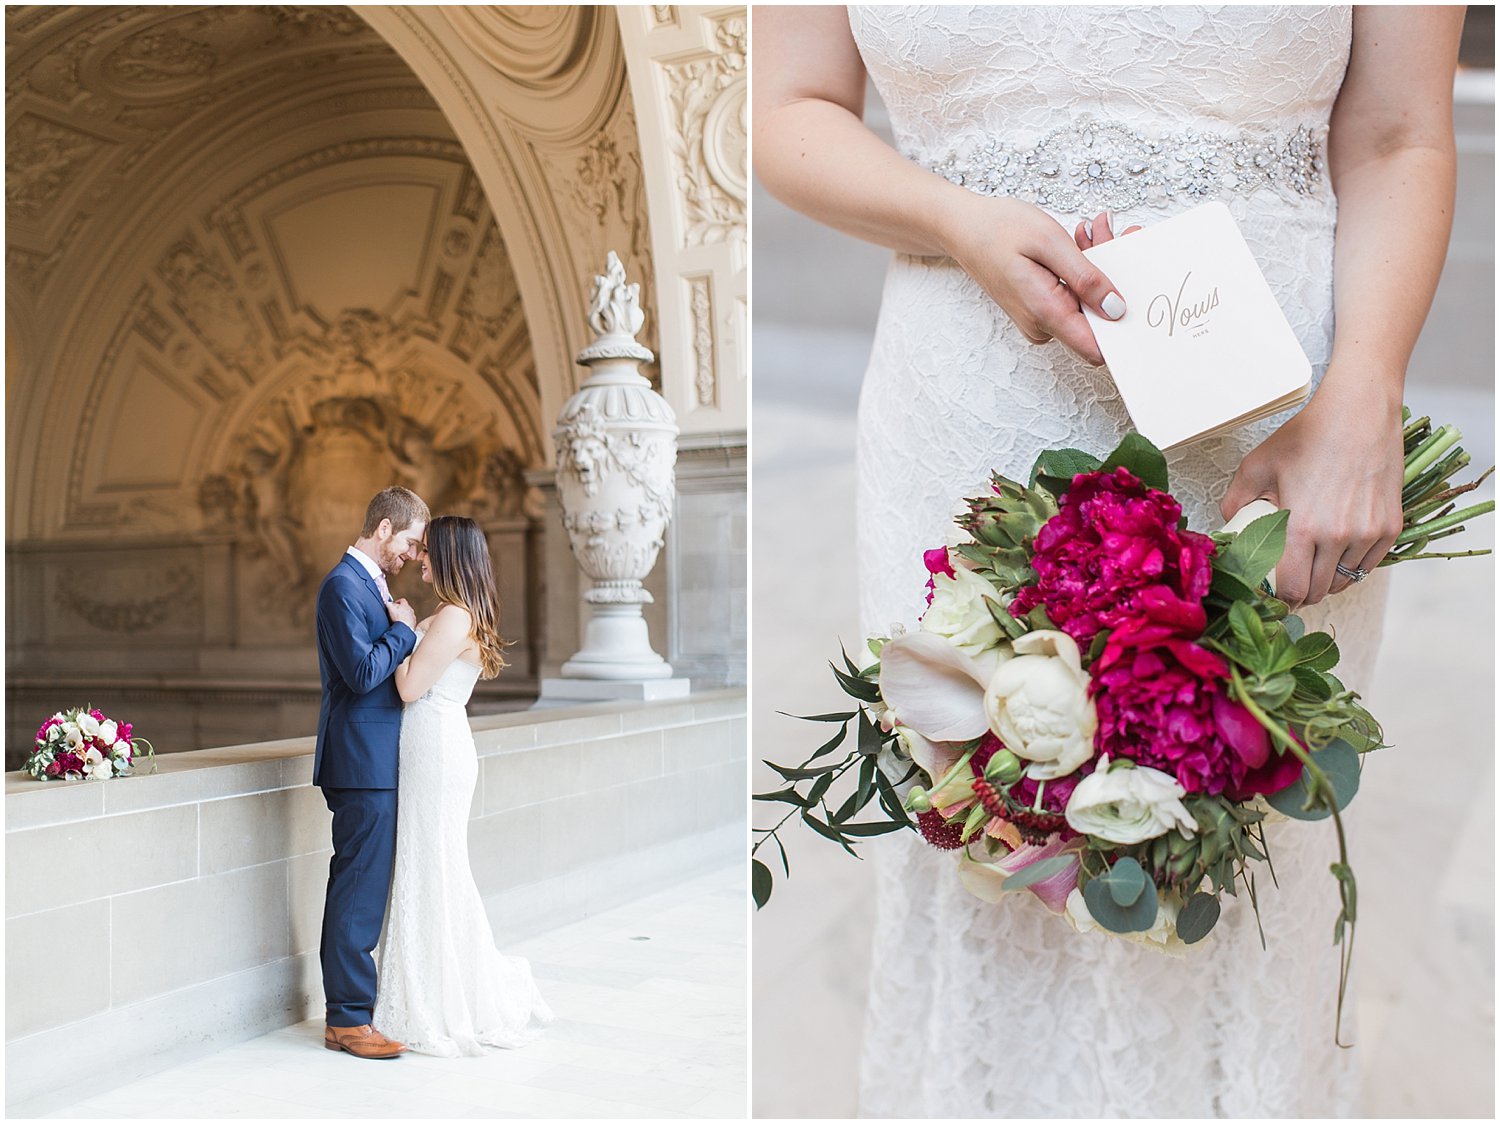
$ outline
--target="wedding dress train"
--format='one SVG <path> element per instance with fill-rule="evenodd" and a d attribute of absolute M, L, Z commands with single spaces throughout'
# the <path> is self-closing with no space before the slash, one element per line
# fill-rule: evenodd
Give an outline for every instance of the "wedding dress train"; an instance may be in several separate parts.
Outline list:
<path fill-rule="evenodd" d="M 548 1022 L 553 1016 L 536 985 L 527 960 L 499 953 L 468 861 L 467 828 L 479 765 L 465 707 L 481 672 L 476 665 L 455 659 L 426 694 L 405 707 L 401 729 L 395 865 L 385 923 L 377 956 L 379 977 L 373 1024 L 383 1033 L 422 1053 L 451 1056 L 483 1054 L 485 1046 L 517 1047 L 534 1037 L 533 1021 Z"/>
<path fill-rule="evenodd" d="M 1079 935 L 1025 892 L 992 906 L 967 895 L 953 872 L 953 858 L 910 834 L 870 851 L 880 868 L 873 968 L 862 1064 L 862 1114 L 925 1117 L 1338 1116 L 1353 1110 L 1353 1054 L 1334 1045 L 1336 886 L 1327 866 L 1338 856 L 1330 823 L 1280 823 L 1266 832 L 1280 889 L 1262 867 L 1256 878 L 1268 948 L 1264 950 L 1243 889 L 1206 943 L 1181 960 L 1102 934 Z M 1041 7 L 852 7 L 850 25 L 905 156 L 973 190 L 1034 201 L 1067 228 L 1110 207 L 1117 225 L 1150 224 L 1215 196 L 1228 205 L 1319 376 L 1331 352 L 1334 197 L 1321 164 L 1329 114 L 1347 63 L 1352 18 L 1348 8 Z M 889 270 L 859 413 L 859 552 L 862 624 L 872 633 L 915 622 L 923 608 L 923 550 L 944 542 L 955 504 L 997 469 L 1022 479 L 1040 450 L 1064 445 L 1107 453 L 1131 427 L 1108 372 L 1085 365 L 1055 343 L 1034 347 L 966 273 L 950 260 L 896 255 Z M 1219 526 L 1217 505 L 1241 459 L 1286 418 L 1282 415 L 1169 454 L 1172 487 L 1195 529 Z M 1385 590 L 1380 575 L 1303 612 L 1309 628 L 1333 628 L 1344 656 L 1338 672 L 1355 691 L 1367 682 L 1379 637 Z"/>

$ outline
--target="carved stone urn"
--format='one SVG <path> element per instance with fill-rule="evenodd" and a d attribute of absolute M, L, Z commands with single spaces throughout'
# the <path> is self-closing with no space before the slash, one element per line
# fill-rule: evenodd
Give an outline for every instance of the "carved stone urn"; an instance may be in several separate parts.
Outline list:
<path fill-rule="evenodd" d="M 678 426 L 672 409 L 639 371 L 654 355 L 634 338 L 644 322 L 637 284 L 628 284 L 620 258 L 611 250 L 604 276 L 595 276 L 589 319 L 597 338 L 577 356 L 592 373 L 562 409 L 554 433 L 560 503 L 573 554 L 593 585 L 584 598 L 592 608 L 582 647 L 561 669 L 567 678 L 617 680 L 670 679 L 672 668 L 652 649 L 641 607 L 653 599 L 641 584 L 656 562 L 673 507 Z"/>

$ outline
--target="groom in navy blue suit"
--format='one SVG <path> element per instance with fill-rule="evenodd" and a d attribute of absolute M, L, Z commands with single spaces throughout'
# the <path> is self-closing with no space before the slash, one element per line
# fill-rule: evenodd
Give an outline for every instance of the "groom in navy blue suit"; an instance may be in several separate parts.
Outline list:
<path fill-rule="evenodd" d="M 395 851 L 399 739 L 403 705 L 394 683 L 394 671 L 416 646 L 415 613 L 404 600 L 393 602 L 386 579 L 418 556 L 429 515 L 425 502 L 404 487 L 389 487 L 375 496 L 368 507 L 360 537 L 322 582 L 317 597 L 316 620 L 322 694 L 313 777 L 333 814 L 333 845 L 320 951 L 327 1014 L 324 1046 L 366 1058 L 394 1058 L 406 1048 L 371 1027 L 377 974 L 372 956 L 383 924 Z"/>

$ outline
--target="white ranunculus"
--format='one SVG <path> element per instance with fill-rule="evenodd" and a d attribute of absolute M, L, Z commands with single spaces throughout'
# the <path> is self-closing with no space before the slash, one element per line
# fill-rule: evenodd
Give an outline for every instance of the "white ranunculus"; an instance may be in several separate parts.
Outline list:
<path fill-rule="evenodd" d="M 99 725 L 98 736 L 106 746 L 114 746 L 118 733 L 118 725 L 113 719 L 107 719 Z"/>
<path fill-rule="evenodd" d="M 1186 791 L 1172 776 L 1150 767 L 1118 765 L 1112 768 L 1106 755 L 1093 773 L 1081 780 L 1070 796 L 1065 812 L 1068 825 L 1078 832 L 1123 845 L 1137 844 L 1177 828 L 1185 835 L 1197 834 L 1197 823 L 1181 801 Z"/>
<path fill-rule="evenodd" d="M 1081 890 L 1075 888 L 1068 894 L 1064 914 L 1080 934 L 1097 930 L 1111 937 L 1121 937 L 1178 957 L 1184 956 L 1190 947 L 1176 935 L 1176 921 L 1181 907 L 1174 894 L 1159 895 L 1156 920 L 1149 930 L 1121 934 L 1102 929 L 1089 911 Z"/>
<path fill-rule="evenodd" d="M 996 589 L 986 580 L 962 566 L 956 567 L 953 578 L 943 574 L 932 575 L 934 589 L 932 602 L 921 621 L 922 630 L 944 637 L 966 654 L 976 656 L 1002 643 L 1004 635 L 991 614 L 989 604 L 999 602 Z"/>
<path fill-rule="evenodd" d="M 999 667 L 989 681 L 984 697 L 984 710 L 990 728 L 1006 747 L 1019 757 L 1034 762 L 1026 774 L 1035 780 L 1050 780 L 1070 774 L 1093 756 L 1097 716 L 1093 701 L 1088 696 L 1088 675 L 1083 671 L 1076 641 L 1060 631 L 1043 630 L 1028 633 L 1012 643 L 1014 656 Z"/>

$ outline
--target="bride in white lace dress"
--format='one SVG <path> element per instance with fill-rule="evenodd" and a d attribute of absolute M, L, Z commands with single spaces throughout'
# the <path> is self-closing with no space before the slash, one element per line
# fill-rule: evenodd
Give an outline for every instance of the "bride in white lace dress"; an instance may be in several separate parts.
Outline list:
<path fill-rule="evenodd" d="M 895 249 L 858 413 L 861 621 L 871 633 L 916 620 L 923 608 L 923 550 L 943 542 L 954 503 L 996 468 L 1021 478 L 1041 449 L 1066 445 L 1107 452 L 1130 427 L 1079 303 L 1116 319 L 1121 298 L 1079 249 L 1217 197 L 1229 206 L 1313 365 L 1319 388 L 1305 409 L 1196 444 L 1169 457 L 1173 490 L 1198 529 L 1262 495 L 1293 512 L 1277 585 L 1313 628 L 1336 628 L 1345 682 L 1360 690 L 1376 655 L 1385 592 L 1379 575 L 1355 590 L 1334 566 L 1373 568 L 1400 529 L 1400 409 L 1405 368 L 1443 265 L 1453 197 L 1452 81 L 1462 9 L 1363 9 L 1312 7 L 1045 7 L 758 9 L 755 16 L 755 169 L 771 192 L 818 220 Z M 1231 899 L 1206 949 L 1182 961 L 1099 935 L 1077 936 L 1028 894 L 993 907 L 966 895 L 945 855 L 910 834 L 866 848 L 882 868 L 860 1108 L 870 1116 L 1347 1116 L 1355 1106 L 1351 1053 L 1334 1046 L 1336 890 L 1327 865 L 1337 855 L 1328 825 L 1290 823 L 1268 833 L 1280 886 L 1260 894 L 1269 950 L 1263 952 L 1248 902 Z M 897 152 L 860 123 L 867 72 L 890 111 Z"/>
<path fill-rule="evenodd" d="M 396 685 L 406 705 L 401 728 L 395 865 L 386 916 L 377 958 L 379 968 L 375 1023 L 414 1051 L 445 1056 L 482 1054 L 485 1046 L 518 1047 L 534 1037 L 534 1023 L 550 1021 L 552 1014 L 535 984 L 527 960 L 499 953 L 469 864 L 467 828 L 479 765 L 465 707 L 479 677 L 493 677 L 504 665 L 498 628 L 498 602 L 487 544 L 479 526 L 467 517 L 439 516 L 428 525 L 422 551 L 422 578 L 433 585 L 441 607 L 418 627 L 418 647 L 396 673 Z"/>

